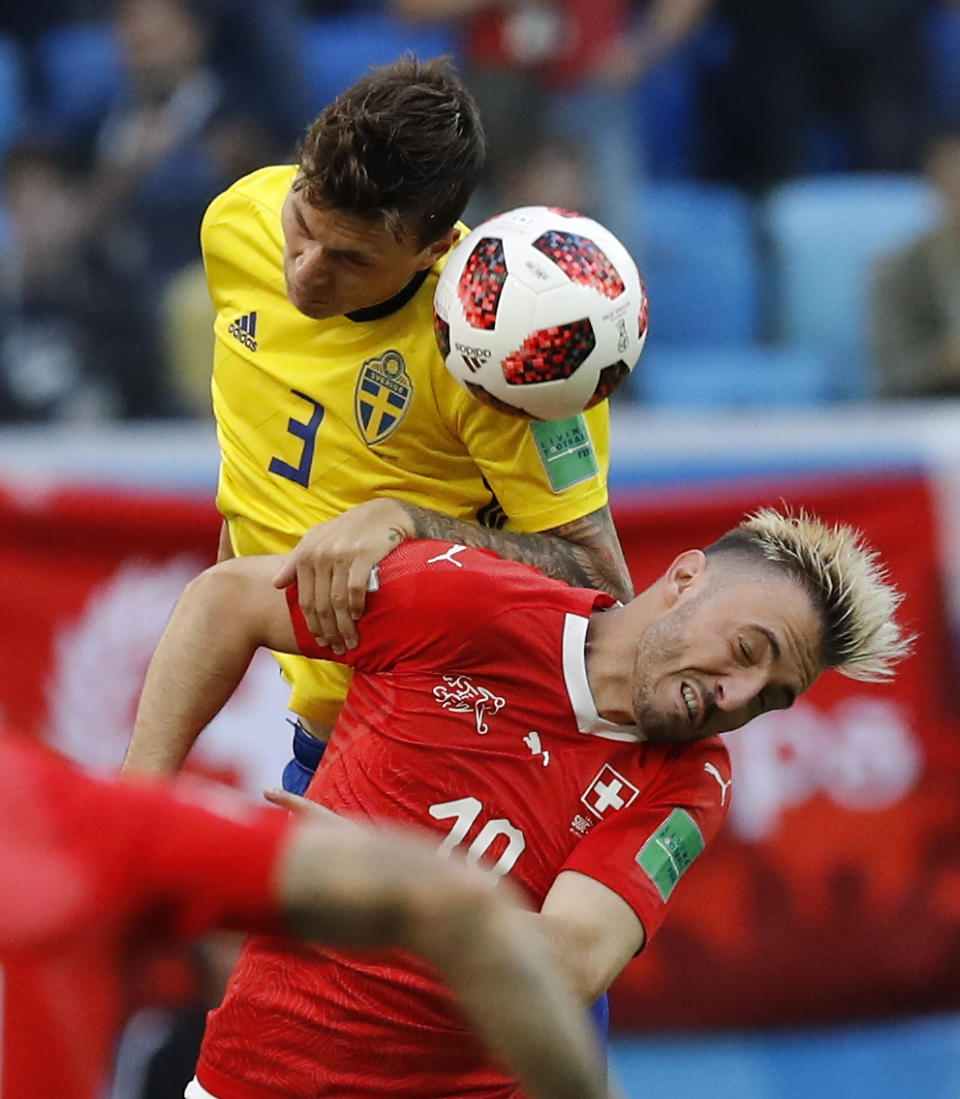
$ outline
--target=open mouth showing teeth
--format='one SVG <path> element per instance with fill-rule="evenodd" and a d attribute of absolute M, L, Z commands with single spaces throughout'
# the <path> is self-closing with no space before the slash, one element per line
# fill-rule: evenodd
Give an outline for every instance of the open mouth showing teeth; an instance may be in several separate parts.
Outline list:
<path fill-rule="evenodd" d="M 700 706 L 698 697 L 696 691 L 685 682 L 681 687 L 681 692 L 691 723 L 696 726 L 700 715 Z"/>

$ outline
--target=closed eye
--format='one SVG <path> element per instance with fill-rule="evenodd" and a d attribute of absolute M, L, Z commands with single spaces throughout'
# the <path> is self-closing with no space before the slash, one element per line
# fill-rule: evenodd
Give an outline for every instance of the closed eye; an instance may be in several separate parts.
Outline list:
<path fill-rule="evenodd" d="M 367 258 L 357 254 L 344 252 L 340 255 L 343 262 L 353 267 L 362 269 L 368 267 L 370 264 Z"/>

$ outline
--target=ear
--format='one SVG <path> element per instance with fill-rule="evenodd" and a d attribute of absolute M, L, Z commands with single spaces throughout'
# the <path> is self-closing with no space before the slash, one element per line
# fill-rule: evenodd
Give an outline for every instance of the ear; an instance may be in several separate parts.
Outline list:
<path fill-rule="evenodd" d="M 426 269 L 433 266 L 437 261 L 453 248 L 461 236 L 459 227 L 454 226 L 439 238 L 428 245 L 422 251 L 420 269 Z"/>
<path fill-rule="evenodd" d="M 680 554 L 671 564 L 664 576 L 664 587 L 668 605 L 672 605 L 681 599 L 699 589 L 705 579 L 707 566 L 706 557 L 702 550 L 694 549 Z"/>

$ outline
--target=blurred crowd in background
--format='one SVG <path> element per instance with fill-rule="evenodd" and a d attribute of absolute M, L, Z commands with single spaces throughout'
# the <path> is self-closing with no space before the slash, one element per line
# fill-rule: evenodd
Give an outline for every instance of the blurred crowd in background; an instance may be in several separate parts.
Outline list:
<path fill-rule="evenodd" d="M 198 226 L 207 201 L 236 178 L 264 164 L 293 161 L 299 134 L 318 111 L 371 64 L 390 61 L 408 47 L 422 56 L 450 53 L 479 101 L 490 139 L 489 169 L 467 216 L 471 224 L 498 210 L 527 203 L 556 204 L 590 213 L 616 231 L 637 255 L 651 298 L 651 339 L 634 376 L 615 399 L 624 404 L 742 407 L 801 406 L 833 401 L 960 395 L 960 3 L 940 0 L 402 0 L 31 0 L 0 12 L 0 422 L 51 422 L 208 415 L 212 317 L 198 260 Z"/>
<path fill-rule="evenodd" d="M 529 203 L 555 204 L 592 214 L 619 234 L 638 258 L 650 295 L 650 338 L 633 378 L 613 398 L 623 407 L 791 408 L 835 402 L 960 396 L 960 0 L 218 0 L 8 0 L 0 6 L 0 423 L 99 423 L 163 417 L 208 418 L 213 316 L 199 260 L 198 230 L 207 202 L 238 177 L 263 165 L 294 161 L 299 135 L 320 109 L 367 68 L 411 49 L 423 57 L 450 53 L 480 104 L 490 141 L 488 172 L 466 215 L 470 225 L 501 209 Z M 149 1005 L 134 1017 L 119 1051 L 113 1099 L 169 1099 L 192 1073 L 206 1009 L 219 1000 L 237 945 L 227 938 L 204 942 L 188 970 L 163 958 L 131 1000 Z"/>

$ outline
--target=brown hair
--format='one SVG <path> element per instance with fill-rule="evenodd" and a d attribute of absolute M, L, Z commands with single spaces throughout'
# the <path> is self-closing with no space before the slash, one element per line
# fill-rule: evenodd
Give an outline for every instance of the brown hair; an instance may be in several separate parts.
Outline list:
<path fill-rule="evenodd" d="M 476 184 L 487 149 L 477 106 L 444 57 L 423 61 L 407 55 L 390 65 L 375 68 L 330 103 L 310 126 L 299 149 L 300 175 L 295 185 L 313 207 L 329 207 L 363 217 L 381 218 L 399 240 L 408 233 L 420 247 L 439 239 L 459 219 Z"/>

